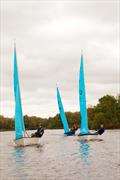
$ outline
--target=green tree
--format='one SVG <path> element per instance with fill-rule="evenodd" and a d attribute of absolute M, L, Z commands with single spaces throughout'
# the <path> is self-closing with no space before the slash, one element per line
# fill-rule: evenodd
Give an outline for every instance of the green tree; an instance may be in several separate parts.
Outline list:
<path fill-rule="evenodd" d="M 117 116 L 117 110 L 116 112 L 117 108 L 117 102 L 114 96 L 106 95 L 107 96 L 103 96 L 103 97 L 99 99 L 99 102 L 95 109 L 95 112 L 103 112 L 105 116 L 107 122 L 111 121 L 112 120 L 117 118 L 116 114 Z"/>

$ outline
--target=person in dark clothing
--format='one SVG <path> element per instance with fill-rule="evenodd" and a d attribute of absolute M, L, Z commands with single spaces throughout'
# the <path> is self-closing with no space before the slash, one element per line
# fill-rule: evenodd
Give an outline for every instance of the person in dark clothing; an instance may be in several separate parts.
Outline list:
<path fill-rule="evenodd" d="M 36 132 L 38 137 L 42 137 L 42 136 L 44 133 L 44 127 L 43 129 L 41 125 L 37 130 L 37 132 Z"/>
<path fill-rule="evenodd" d="M 43 129 L 41 125 L 40 125 L 37 130 L 38 131 L 31 135 L 33 136 L 30 137 L 42 137 L 44 133 L 44 127 Z"/>
<path fill-rule="evenodd" d="M 99 129 L 97 130 L 97 134 L 102 135 L 103 134 L 105 130 L 103 124 L 101 124 Z"/>

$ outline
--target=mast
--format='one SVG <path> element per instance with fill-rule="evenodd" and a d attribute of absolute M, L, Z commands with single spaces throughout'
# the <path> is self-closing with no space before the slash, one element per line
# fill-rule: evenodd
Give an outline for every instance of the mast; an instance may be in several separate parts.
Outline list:
<path fill-rule="evenodd" d="M 80 134 L 87 134 L 89 133 L 88 126 L 88 119 L 87 115 L 86 102 L 86 98 L 85 87 L 84 74 L 83 59 L 83 55 L 81 55 L 80 71 L 79 76 L 79 101 L 80 107 L 81 123 Z"/>
<path fill-rule="evenodd" d="M 23 137 L 23 133 L 25 130 L 24 122 L 23 118 L 22 109 L 21 98 L 20 93 L 19 80 L 18 73 L 17 60 L 16 49 L 16 45 L 14 45 L 14 88 L 15 104 L 15 125 L 16 139 L 19 139 Z"/>
<path fill-rule="evenodd" d="M 58 106 L 60 114 L 60 115 L 64 129 L 65 133 L 69 132 L 69 128 L 68 124 L 65 113 L 64 114 L 64 110 L 62 102 L 59 91 L 59 89 L 57 86 L 57 98 Z"/>

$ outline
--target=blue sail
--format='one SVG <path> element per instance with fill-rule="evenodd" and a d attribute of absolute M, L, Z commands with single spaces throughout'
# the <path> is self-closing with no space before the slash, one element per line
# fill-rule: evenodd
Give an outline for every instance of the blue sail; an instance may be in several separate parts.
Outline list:
<path fill-rule="evenodd" d="M 14 88 L 15 104 L 15 125 L 16 139 L 19 139 L 23 137 L 23 134 L 25 130 L 24 122 L 23 118 L 22 109 L 21 100 L 20 91 L 19 82 L 18 73 L 17 60 L 16 51 L 16 47 L 14 47 Z"/>
<path fill-rule="evenodd" d="M 87 110 L 86 107 L 86 98 L 85 89 L 84 74 L 83 59 L 83 55 L 81 55 L 81 62 L 80 67 L 79 82 L 79 101 L 80 105 L 81 121 L 80 134 L 87 134 L 89 133 L 88 126 Z"/>
<path fill-rule="evenodd" d="M 57 100 L 59 109 L 60 115 L 64 129 L 65 133 L 68 133 L 69 132 L 69 128 L 68 124 L 65 113 L 64 114 L 64 110 L 61 99 L 58 87 L 57 88 Z"/>

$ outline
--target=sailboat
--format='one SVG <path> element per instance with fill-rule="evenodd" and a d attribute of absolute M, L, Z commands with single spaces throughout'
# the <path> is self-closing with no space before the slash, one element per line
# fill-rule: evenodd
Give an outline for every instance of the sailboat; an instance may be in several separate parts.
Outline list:
<path fill-rule="evenodd" d="M 62 123 L 63 124 L 64 132 L 65 135 L 70 136 L 75 134 L 75 131 L 70 130 L 69 127 L 66 116 L 64 110 L 61 98 L 59 90 L 58 86 L 56 90 L 57 90 L 57 98 L 58 106 L 59 110 Z"/>
<path fill-rule="evenodd" d="M 89 134 L 88 123 L 87 111 L 86 106 L 86 95 L 85 88 L 84 75 L 83 60 L 83 55 L 81 55 L 81 62 L 80 66 L 79 81 L 79 102 L 80 106 L 81 122 L 80 131 L 80 135 L 85 135 Z"/>
<path fill-rule="evenodd" d="M 88 127 L 88 118 L 87 114 L 86 101 L 85 83 L 84 76 L 83 58 L 83 55 L 81 55 L 80 71 L 79 76 L 79 101 L 80 109 L 81 119 L 80 130 L 79 137 L 81 137 L 81 139 L 85 140 L 89 140 L 94 138 L 90 135 L 94 135 L 96 136 L 100 133 L 96 132 L 90 132 L 89 128 Z"/>
<path fill-rule="evenodd" d="M 22 108 L 21 99 L 20 90 L 19 81 L 18 72 L 17 59 L 16 50 L 16 46 L 14 46 L 14 88 L 15 104 L 15 139 L 14 141 L 17 146 L 21 146 L 34 145 L 39 144 L 39 139 L 41 138 L 35 137 L 33 138 L 29 137 L 29 136 L 25 130 L 24 120 L 23 117 Z"/>

